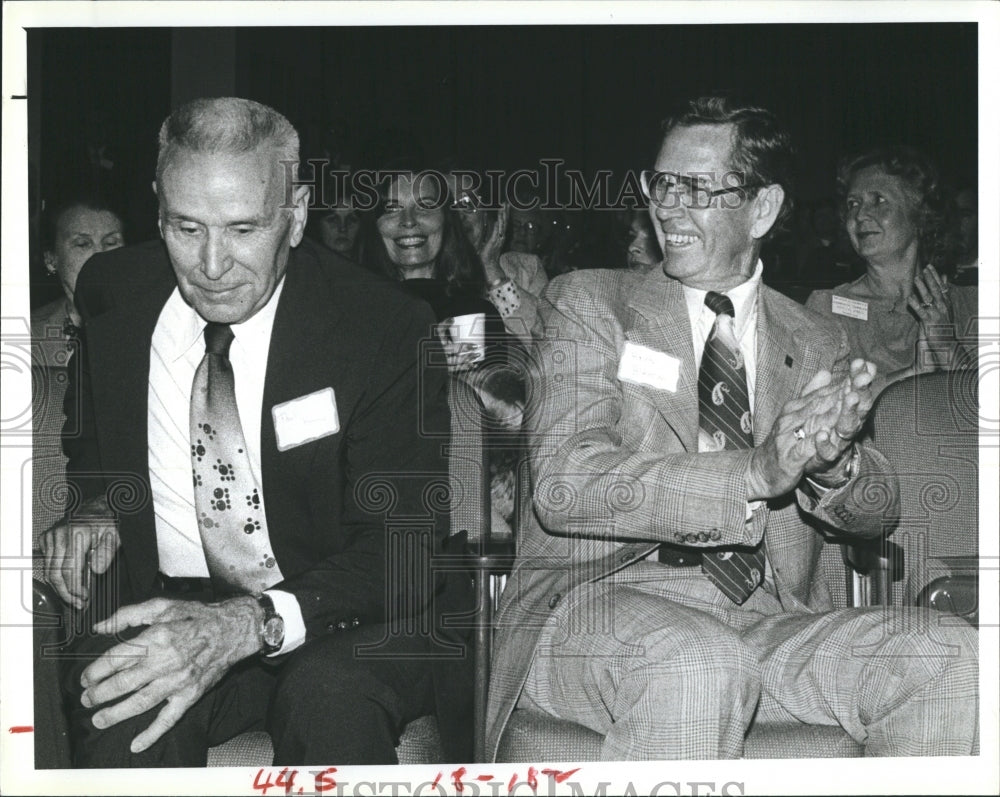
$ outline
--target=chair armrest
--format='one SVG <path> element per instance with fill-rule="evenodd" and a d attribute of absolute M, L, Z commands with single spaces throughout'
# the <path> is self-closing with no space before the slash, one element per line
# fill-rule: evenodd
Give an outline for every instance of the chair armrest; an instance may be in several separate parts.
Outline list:
<path fill-rule="evenodd" d="M 880 538 L 874 540 L 841 542 L 842 557 L 847 569 L 847 592 L 850 605 L 856 607 L 875 605 L 892 605 L 892 583 L 902 579 L 905 571 L 904 551 L 902 547 L 892 541 Z"/>

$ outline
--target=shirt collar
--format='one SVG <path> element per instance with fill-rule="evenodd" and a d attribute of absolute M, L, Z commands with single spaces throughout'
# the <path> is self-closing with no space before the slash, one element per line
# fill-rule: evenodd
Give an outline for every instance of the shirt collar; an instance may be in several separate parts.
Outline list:
<path fill-rule="evenodd" d="M 161 320 L 166 328 L 173 331 L 171 337 L 173 344 L 168 360 L 175 361 L 185 356 L 195 344 L 203 347 L 202 334 L 207 322 L 183 299 L 178 288 L 175 287 L 162 311 Z M 235 337 L 234 344 L 240 346 L 246 350 L 253 350 L 257 342 L 269 340 L 278 304 L 284 283 L 284 276 L 265 306 L 244 322 L 230 325 Z"/>
<path fill-rule="evenodd" d="M 742 337 L 748 324 L 756 315 L 756 300 L 762 275 L 763 267 L 762 261 L 758 259 L 753 273 L 747 280 L 724 293 L 733 302 L 736 332 L 738 337 Z M 705 297 L 708 291 L 683 285 L 683 289 L 689 316 L 693 326 L 704 311 L 711 312 L 705 305 Z"/>

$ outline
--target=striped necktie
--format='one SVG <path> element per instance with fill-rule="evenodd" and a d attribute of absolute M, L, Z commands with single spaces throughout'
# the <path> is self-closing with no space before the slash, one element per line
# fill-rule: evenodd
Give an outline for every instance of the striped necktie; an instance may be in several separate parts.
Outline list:
<path fill-rule="evenodd" d="M 734 310 L 731 300 L 723 294 L 709 291 L 704 302 L 717 316 L 705 346 L 698 379 L 699 419 L 699 451 L 753 448 L 752 424 L 745 366 L 734 328 Z M 761 544 L 753 548 L 741 547 L 703 552 L 701 569 L 731 600 L 741 605 L 763 581 L 765 556 Z"/>

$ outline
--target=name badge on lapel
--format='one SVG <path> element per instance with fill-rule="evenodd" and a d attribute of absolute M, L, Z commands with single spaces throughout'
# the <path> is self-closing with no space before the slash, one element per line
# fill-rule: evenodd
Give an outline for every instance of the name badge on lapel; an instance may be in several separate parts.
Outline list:
<path fill-rule="evenodd" d="M 283 452 L 287 450 L 338 432 L 340 427 L 333 387 L 326 388 L 274 406 L 272 412 L 278 450 Z"/>
<path fill-rule="evenodd" d="M 834 314 L 840 315 L 866 321 L 868 320 L 868 303 L 861 300 L 856 300 L 836 295 L 831 296 L 831 309 Z"/>
<path fill-rule="evenodd" d="M 657 389 L 676 392 L 681 360 L 668 354 L 645 347 L 630 341 L 626 341 L 620 360 L 617 378 L 621 381 L 647 385 Z"/>

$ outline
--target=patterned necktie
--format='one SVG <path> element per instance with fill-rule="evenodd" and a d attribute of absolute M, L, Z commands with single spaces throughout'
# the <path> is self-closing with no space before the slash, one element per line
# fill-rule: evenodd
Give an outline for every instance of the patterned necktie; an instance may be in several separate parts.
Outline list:
<path fill-rule="evenodd" d="M 734 329 L 734 310 L 731 300 L 723 294 L 708 292 L 704 302 L 717 316 L 705 346 L 698 381 L 699 413 L 699 451 L 753 448 L 752 422 L 744 361 Z M 737 604 L 742 604 L 763 581 L 765 555 L 761 544 L 756 547 L 706 552 L 702 555 L 702 570 L 718 587 L 721 591 Z"/>
<path fill-rule="evenodd" d="M 234 377 L 228 351 L 235 336 L 228 324 L 207 323 L 204 333 L 206 352 L 196 371 L 192 386 L 190 416 L 191 445 L 196 511 L 204 552 L 213 584 L 219 592 L 257 594 L 281 580 L 282 575 L 271 550 L 260 490 L 252 471 L 236 403 Z"/>

